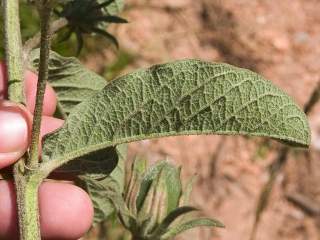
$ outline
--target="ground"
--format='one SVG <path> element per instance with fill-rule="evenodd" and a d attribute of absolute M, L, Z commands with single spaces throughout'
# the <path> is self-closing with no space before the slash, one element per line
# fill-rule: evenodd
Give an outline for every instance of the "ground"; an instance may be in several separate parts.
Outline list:
<path fill-rule="evenodd" d="M 198 58 L 210 61 L 222 61 L 257 71 L 292 96 L 301 107 L 305 104 L 320 78 L 320 1 L 316 0 L 200 0 L 196 1 L 190 0 L 128 0 L 127 10 L 123 14 L 131 23 L 110 29 L 118 37 L 122 51 L 128 52 L 134 58 L 121 74 L 136 68 L 175 59 L 188 58 Z M 183 166 L 183 176 L 187 177 L 197 173 L 199 180 L 194 191 L 193 202 L 209 216 L 220 220 L 226 225 L 225 229 L 212 230 L 202 229 L 189 232 L 179 239 L 210 240 L 249 240 L 255 216 L 257 201 L 262 187 L 268 180 L 268 167 L 276 157 L 280 144 L 255 138 L 216 136 L 189 136 L 139 142 L 130 145 L 130 157 L 138 153 L 146 156 L 153 161 L 167 157 L 172 161 Z M 311 150 L 305 151 L 300 149 L 291 151 L 286 165 L 276 179 L 269 203 L 263 214 L 256 235 L 256 240 L 315 240 L 320 238 L 320 223 L 318 215 L 313 215 L 288 201 L 288 195 L 300 194 L 314 204 L 320 205 L 320 169 L 319 154 L 320 140 L 320 104 L 311 113 L 309 117 L 313 135 Z M 87 60 L 88 66 L 97 71 L 109 71 L 103 68 L 105 61 L 98 61 L 104 59 L 113 60 L 115 55 L 107 50 Z"/>

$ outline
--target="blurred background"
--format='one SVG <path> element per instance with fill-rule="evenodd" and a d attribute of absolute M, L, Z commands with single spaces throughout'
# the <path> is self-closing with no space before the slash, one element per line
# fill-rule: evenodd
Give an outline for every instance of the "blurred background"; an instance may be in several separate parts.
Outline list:
<path fill-rule="evenodd" d="M 112 25 L 107 30 L 118 38 L 120 45 L 119 51 L 105 41 L 88 37 L 80 57 L 88 67 L 104 76 L 109 80 L 140 67 L 146 67 L 152 64 L 184 58 L 198 58 L 210 61 L 221 61 L 253 70 L 260 73 L 292 96 L 301 107 L 305 105 L 320 79 L 320 0 L 167 0 L 127 0 L 125 9 L 120 15 L 128 20 L 130 24 Z M 279 143 L 269 140 L 255 138 L 216 136 L 195 136 L 166 138 L 135 143 L 129 145 L 129 159 L 138 154 L 154 161 L 168 157 L 170 161 L 182 166 L 183 178 L 198 174 L 198 181 L 194 189 L 192 200 L 195 206 L 200 207 L 206 215 L 220 220 L 226 225 L 226 229 L 195 229 L 181 236 L 177 239 L 210 240 L 250 240 L 257 213 L 261 213 L 253 240 L 320 240 L 320 165 L 319 157 L 320 145 L 320 103 L 309 114 L 310 123 L 312 130 L 312 147 L 308 150 L 292 149 L 279 159 L 279 153 L 283 153 L 283 149 Z M 110 221 L 92 230 L 85 239 L 104 239 L 115 240 L 126 239 L 125 235 L 114 221 Z M 23 9 L 22 14 L 25 40 L 37 30 L 37 19 L 33 19 L 28 11 Z M 67 57 L 75 54 L 75 36 L 66 43 L 55 42 L 54 49 Z M 30 28 L 30 22 L 34 23 L 35 28 Z"/>

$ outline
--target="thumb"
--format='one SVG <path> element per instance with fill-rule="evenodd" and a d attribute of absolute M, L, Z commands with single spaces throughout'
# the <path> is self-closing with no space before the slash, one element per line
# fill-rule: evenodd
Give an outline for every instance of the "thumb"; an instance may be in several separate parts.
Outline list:
<path fill-rule="evenodd" d="M 24 107 L 20 105 L 14 104 L 8 101 L 0 101 L 0 169 L 1 169 L 10 165 L 17 161 L 24 154 L 28 147 L 29 143 L 29 131 L 31 124 L 31 118 L 30 114 Z"/>

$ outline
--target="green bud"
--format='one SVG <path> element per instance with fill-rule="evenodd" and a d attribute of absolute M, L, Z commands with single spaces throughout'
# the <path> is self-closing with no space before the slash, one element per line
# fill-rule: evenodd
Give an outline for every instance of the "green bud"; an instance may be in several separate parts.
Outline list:
<path fill-rule="evenodd" d="M 181 175 L 181 167 L 178 168 L 166 161 L 161 161 L 147 169 L 147 161 L 135 160 L 132 166 L 130 179 L 125 197 L 127 206 L 131 215 L 129 223 L 124 224 L 127 229 L 131 232 L 134 239 L 147 240 L 161 240 L 170 239 L 182 232 L 191 228 L 201 226 L 207 226 L 222 227 L 223 225 L 218 221 L 206 218 L 200 218 L 189 215 L 198 209 L 188 206 L 190 196 L 195 177 L 191 178 L 182 191 Z"/>

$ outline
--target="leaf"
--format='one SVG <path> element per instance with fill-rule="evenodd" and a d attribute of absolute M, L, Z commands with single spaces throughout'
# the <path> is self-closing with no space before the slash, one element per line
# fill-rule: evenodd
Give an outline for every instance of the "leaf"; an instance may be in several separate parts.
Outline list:
<path fill-rule="evenodd" d="M 121 196 L 123 192 L 124 186 L 124 180 L 125 176 L 124 169 L 124 164 L 126 157 L 127 146 L 124 144 L 111 149 L 116 149 L 117 161 L 116 167 L 113 167 L 113 170 L 110 175 L 106 177 L 105 175 L 111 173 L 107 171 L 100 173 L 104 178 L 98 180 L 94 177 L 97 175 L 92 175 L 89 171 L 85 172 L 80 178 L 79 185 L 84 188 L 85 191 L 87 191 L 93 203 L 94 209 L 94 223 L 98 223 L 103 221 L 107 219 L 110 215 L 114 213 L 115 209 L 114 205 L 110 199 L 110 195 L 115 195 Z M 74 163 L 74 167 L 76 168 L 80 161 L 73 161 L 69 163 Z M 110 155 L 110 150 L 109 149 L 109 158 L 114 154 L 113 150 Z M 105 161 L 106 166 L 108 161 Z M 112 166 L 113 162 L 109 165 Z"/>
<path fill-rule="evenodd" d="M 156 213 L 153 217 L 152 214 L 155 207 L 156 209 L 157 205 L 156 203 L 155 205 L 155 201 L 158 199 L 154 199 L 157 197 L 155 197 L 160 190 L 157 188 L 159 188 L 159 184 L 158 184 L 160 180 L 160 172 L 157 176 L 156 174 L 156 179 L 155 179 L 150 182 L 150 186 L 148 186 L 148 188 L 146 192 L 143 196 L 143 201 L 140 202 L 142 203 L 141 207 L 137 205 L 137 209 L 138 215 L 139 220 L 144 219 L 147 217 L 152 217 L 156 218 Z M 142 184 L 141 183 L 140 190 L 142 186 Z M 138 195 L 138 197 L 139 197 L 143 195 Z"/>
<path fill-rule="evenodd" d="M 125 162 L 127 158 L 127 153 L 128 145 L 126 144 L 121 144 L 123 145 L 118 145 L 116 148 L 119 160 L 118 159 L 118 163 L 115 169 L 114 169 L 110 175 L 110 177 L 116 181 L 119 187 L 119 191 L 122 193 L 124 192 L 125 180 Z"/>
<path fill-rule="evenodd" d="M 146 171 L 147 165 L 148 164 L 147 160 L 139 158 L 135 158 L 131 166 L 131 170 L 128 183 L 125 192 L 125 196 L 124 194 L 125 201 L 131 212 L 136 215 L 137 213 L 137 201 L 136 199 L 139 193 L 140 186 L 142 181 L 144 172 Z"/>
<path fill-rule="evenodd" d="M 106 177 L 117 168 L 118 164 L 118 155 L 115 147 L 110 147 L 109 148 L 100 150 L 86 155 L 78 158 L 74 161 L 69 162 L 58 169 L 54 172 L 61 173 L 65 173 L 85 176 L 89 178 L 97 179 L 101 179 Z"/>
<path fill-rule="evenodd" d="M 50 55 L 49 68 L 49 78 L 48 80 L 50 84 L 54 89 L 57 94 L 59 104 L 64 114 L 69 114 L 73 109 L 77 105 L 83 101 L 92 97 L 96 93 L 105 87 L 106 83 L 107 83 L 105 79 L 93 72 L 87 69 L 82 65 L 78 59 L 71 57 L 64 57 L 52 51 L 51 51 Z M 39 57 L 39 49 L 33 50 L 30 55 L 30 63 L 32 68 L 36 70 L 38 69 Z"/>
<path fill-rule="evenodd" d="M 110 15 L 106 16 L 101 16 L 101 17 L 99 16 L 93 19 L 96 21 L 103 21 L 109 23 L 128 23 L 128 21 L 127 20 L 117 16 L 113 16 Z"/>
<path fill-rule="evenodd" d="M 154 165 L 149 168 L 144 174 L 139 191 L 136 202 L 137 210 L 140 211 L 145 201 L 145 199 L 149 191 L 152 184 L 158 177 L 160 173 L 164 167 L 166 163 L 165 161 L 159 161 Z"/>
<path fill-rule="evenodd" d="M 108 5 L 105 9 L 108 14 L 111 15 L 115 15 L 119 14 L 123 10 L 125 2 L 124 0 L 113 0 L 115 1 L 111 1 L 113 2 L 109 4 Z M 108 2 L 106 0 L 98 0 L 99 4 L 100 3 Z"/>
<path fill-rule="evenodd" d="M 108 197 L 109 195 L 114 194 L 119 187 L 116 181 L 111 178 L 106 178 L 100 181 L 93 179 L 89 177 L 83 177 L 79 184 L 86 190 L 90 197 L 92 201 L 94 209 L 94 225 L 105 220 L 116 210 L 112 202 Z"/>
<path fill-rule="evenodd" d="M 193 228 L 206 226 L 211 227 L 224 227 L 224 225 L 220 222 L 218 220 L 206 218 L 197 218 L 199 219 L 194 219 L 181 224 L 175 227 L 170 228 L 170 230 L 163 235 L 160 239 L 162 240 L 171 239 L 178 235 L 179 234 L 185 231 Z"/>
<path fill-rule="evenodd" d="M 175 209 L 180 206 L 178 205 L 181 194 L 181 185 L 180 174 L 181 168 L 177 168 L 166 161 L 163 161 L 163 166 L 160 170 L 156 177 L 152 182 L 150 189 L 148 190 L 146 199 L 143 204 L 143 206 L 140 211 L 143 212 L 146 201 L 148 201 L 148 198 L 151 199 L 151 207 L 146 206 L 149 211 L 151 218 L 151 222 L 150 227 L 146 229 L 146 233 L 156 225 L 162 222 L 165 217 Z M 162 164 L 160 161 L 160 166 Z"/>
<path fill-rule="evenodd" d="M 184 60 L 166 64 L 154 66 L 146 70 L 140 70 L 117 79 L 110 83 L 101 91 L 77 106 L 69 116 L 64 125 L 60 130 L 47 136 L 44 141 L 42 157 L 45 169 L 51 170 L 61 164 L 94 151 L 119 144 L 151 138 L 170 136 L 202 134 L 238 134 L 254 136 L 265 136 L 285 141 L 290 144 L 308 147 L 310 140 L 310 131 L 305 114 L 296 106 L 291 98 L 278 88 L 255 73 L 226 64 L 210 63 L 194 60 Z"/>
<path fill-rule="evenodd" d="M 119 48 L 119 44 L 117 39 L 111 34 L 104 30 L 97 28 L 93 28 L 95 27 L 91 28 L 91 30 L 95 33 L 99 34 L 109 40 L 110 42 L 116 46 L 116 48 Z"/>
<path fill-rule="evenodd" d="M 165 191 L 167 192 L 166 196 L 167 196 L 166 202 L 167 200 L 167 205 L 166 214 L 170 213 L 173 210 L 178 207 L 179 203 L 179 201 L 182 191 L 182 189 L 180 177 L 181 168 L 178 168 L 168 163 L 164 167 L 162 171 L 164 176 L 163 176 L 166 183 L 165 186 Z"/>
<path fill-rule="evenodd" d="M 154 237 L 159 236 L 165 233 L 169 227 L 177 218 L 193 211 L 197 211 L 197 209 L 193 207 L 187 206 L 183 206 L 185 207 L 180 207 L 175 209 L 171 212 L 165 218 L 152 235 Z"/>

